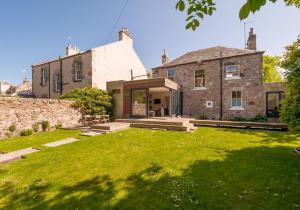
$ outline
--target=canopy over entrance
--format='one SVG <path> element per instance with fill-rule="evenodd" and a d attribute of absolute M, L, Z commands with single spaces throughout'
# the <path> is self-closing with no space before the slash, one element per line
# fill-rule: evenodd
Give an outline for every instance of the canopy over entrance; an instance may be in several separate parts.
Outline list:
<path fill-rule="evenodd" d="M 166 78 L 155 78 L 153 79 L 136 80 L 130 81 L 125 81 L 123 84 L 124 92 L 124 96 L 123 100 L 124 104 L 123 108 L 124 117 L 136 117 L 167 116 L 171 116 L 180 114 L 180 102 L 179 85 L 173 81 Z"/>

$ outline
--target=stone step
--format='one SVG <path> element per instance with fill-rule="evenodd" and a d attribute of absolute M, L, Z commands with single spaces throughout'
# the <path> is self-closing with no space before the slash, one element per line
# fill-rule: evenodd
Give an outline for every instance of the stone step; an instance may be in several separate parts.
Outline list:
<path fill-rule="evenodd" d="M 184 120 L 176 119 L 172 120 L 156 119 L 146 118 L 148 119 L 116 119 L 116 122 L 134 123 L 148 124 L 152 124 L 152 125 L 156 124 L 161 125 L 185 126 L 189 124 L 189 120 Z"/>
<path fill-rule="evenodd" d="M 188 127 L 186 126 L 169 125 L 161 124 L 157 124 L 141 123 L 132 123 L 131 122 L 130 127 L 138 128 L 142 128 L 159 129 L 173 130 L 177 131 L 190 131 Z"/>
<path fill-rule="evenodd" d="M 0 155 L 0 162 L 1 164 L 10 162 L 16 160 L 20 159 L 25 155 L 40 151 L 39 149 L 34 148 L 30 147 L 32 148 L 28 148 L 24 149 L 11 152 L 3 154 Z"/>

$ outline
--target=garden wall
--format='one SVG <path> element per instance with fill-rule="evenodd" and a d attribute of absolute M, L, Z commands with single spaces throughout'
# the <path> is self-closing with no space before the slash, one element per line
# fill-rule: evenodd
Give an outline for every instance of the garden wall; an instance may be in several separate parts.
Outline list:
<path fill-rule="evenodd" d="M 20 130 L 27 129 L 32 129 L 32 125 L 40 122 L 44 120 L 49 121 L 51 127 L 53 127 L 60 122 L 64 128 L 66 128 L 78 125 L 78 121 L 80 120 L 81 116 L 80 112 L 71 107 L 72 101 L 51 99 L 42 99 L 20 98 L 12 98 L 0 97 L 0 138 L 5 138 L 11 133 L 7 130 L 12 124 L 16 124 L 16 130 L 13 134 L 18 134 Z"/>

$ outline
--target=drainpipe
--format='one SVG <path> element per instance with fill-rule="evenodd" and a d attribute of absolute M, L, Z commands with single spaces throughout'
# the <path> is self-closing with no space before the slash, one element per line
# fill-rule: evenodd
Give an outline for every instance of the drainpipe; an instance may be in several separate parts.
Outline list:
<path fill-rule="evenodd" d="M 48 97 L 50 100 L 51 96 L 50 98 L 51 88 L 51 84 L 50 86 L 51 82 L 50 75 L 51 68 L 50 70 L 51 63 L 49 63 L 49 67 L 48 70 L 49 68 L 48 73 Z"/>
<path fill-rule="evenodd" d="M 220 120 L 223 120 L 223 59 L 222 50 L 220 53 Z"/>
<path fill-rule="evenodd" d="M 63 92 L 63 87 L 62 74 L 62 61 L 61 57 L 59 57 L 60 61 L 60 83 L 61 81 L 60 86 L 60 93 L 62 96 Z"/>

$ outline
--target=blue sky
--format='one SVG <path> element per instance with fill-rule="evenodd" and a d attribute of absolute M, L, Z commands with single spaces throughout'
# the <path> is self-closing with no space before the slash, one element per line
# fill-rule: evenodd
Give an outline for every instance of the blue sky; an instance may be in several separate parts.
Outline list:
<path fill-rule="evenodd" d="M 175 10 L 176 0 L 130 0 L 119 22 L 110 37 L 108 37 L 121 10 L 125 0 L 112 0 L 108 1 L 102 0 L 28 0 L 24 1 L 16 0 L 1 0 L 0 15 L 0 24 L 1 28 L 0 35 L 0 80 L 8 80 L 14 83 L 19 83 L 25 75 L 31 79 L 31 64 L 63 55 L 68 41 L 67 36 L 72 35 L 72 43 L 84 50 L 105 44 L 107 39 L 109 43 L 117 40 L 117 32 L 122 26 L 126 26 L 134 37 L 134 46 L 136 50 L 147 69 L 160 65 L 163 48 L 167 48 L 171 59 L 188 51 L 219 45 L 230 47 L 244 48 L 243 24 L 238 17 L 238 11 L 245 0 L 217 0 L 217 11 L 212 17 L 208 17 L 201 23 L 201 27 L 195 32 L 185 30 L 184 14 Z M 281 55 L 285 46 L 294 41 L 300 32 L 300 10 L 293 7 L 287 7 L 279 0 L 277 4 L 269 3 L 257 13 L 249 17 L 246 21 L 255 21 L 247 26 L 254 27 L 257 34 L 257 44 L 259 49 L 265 50 L 267 54 L 276 55 Z"/>

